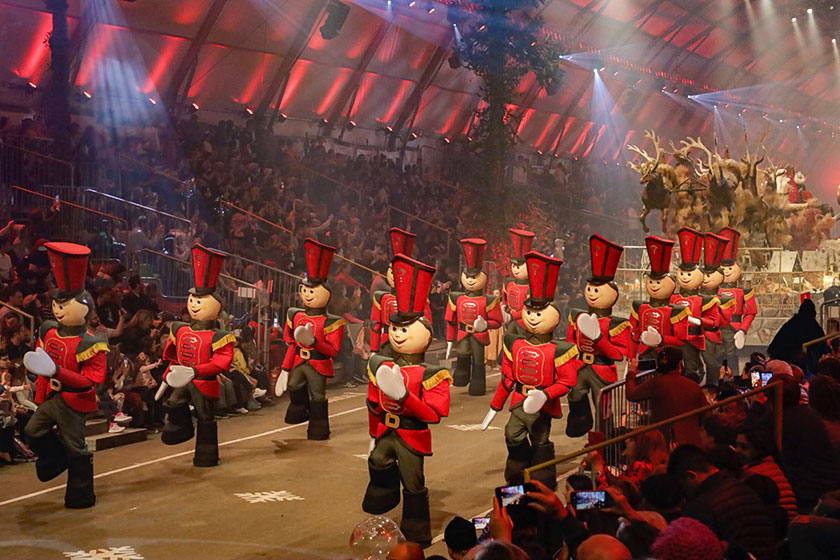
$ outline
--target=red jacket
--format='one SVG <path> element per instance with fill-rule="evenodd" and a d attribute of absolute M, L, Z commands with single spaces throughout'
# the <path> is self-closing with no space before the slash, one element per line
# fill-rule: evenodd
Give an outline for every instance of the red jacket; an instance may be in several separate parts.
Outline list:
<path fill-rule="evenodd" d="M 284 330 L 284 342 L 288 345 L 281 369 L 289 371 L 304 363 L 308 363 L 323 376 L 330 377 L 334 376 L 332 359 L 338 355 L 344 334 L 345 321 L 338 317 L 324 313 L 311 315 L 306 310 L 298 308 L 290 308 L 287 313 L 287 319 Z M 315 337 L 314 347 L 309 348 L 302 348 L 294 338 L 294 329 L 307 324 L 312 325 L 313 333 Z"/>
<path fill-rule="evenodd" d="M 706 406 L 708 403 L 702 390 L 697 383 L 678 373 L 672 373 L 650 377 L 639 383 L 636 379 L 637 372 L 629 367 L 626 379 L 626 396 L 629 401 L 634 402 L 650 400 L 651 424 Z M 699 446 L 701 418 L 698 416 L 680 421 L 662 430 L 668 439 L 672 430 L 676 444 L 690 443 Z"/>
<path fill-rule="evenodd" d="M 371 316 L 370 348 L 371 352 L 378 352 L 381 346 L 388 342 L 389 336 L 390 316 L 398 312 L 396 296 L 392 292 L 382 291 L 378 291 L 374 293 Z M 431 312 L 428 300 L 425 305 L 424 314 L 427 320 L 431 323 L 432 319 Z"/>
<path fill-rule="evenodd" d="M 498 411 L 502 409 L 508 397 L 512 393 L 510 409 L 521 406 L 530 389 L 539 389 L 546 393 L 548 399 L 542 410 L 556 418 L 562 417 L 562 411 L 560 397 L 568 392 L 576 383 L 578 365 L 576 359 L 578 352 L 577 345 L 568 342 L 553 340 L 543 343 L 519 335 L 507 334 L 504 338 L 503 348 L 502 377 L 491 403 L 491 409 Z"/>
<path fill-rule="evenodd" d="M 731 327 L 735 330 L 742 330 L 747 333 L 758 311 L 756 303 L 754 290 L 752 289 L 746 291 L 742 288 L 724 285 L 720 288 L 719 292 L 724 295 L 734 298 L 735 302 L 732 309 L 732 314 L 730 320 Z"/>
<path fill-rule="evenodd" d="M 170 365 L 180 365 L 194 368 L 195 374 L 194 385 L 207 397 L 213 399 L 219 398 L 220 390 L 217 376 L 229 370 L 233 358 L 235 338 L 232 333 L 212 328 L 203 328 L 197 323 L 189 324 L 181 322 L 173 322 L 170 329 L 170 336 L 163 352 L 163 360 L 170 360 Z M 169 372 L 168 367 L 164 375 L 164 381 Z"/>
<path fill-rule="evenodd" d="M 615 362 L 620 361 L 629 355 L 632 348 L 630 325 L 629 320 L 619 317 L 607 316 L 599 318 L 599 325 L 602 333 L 596 342 L 577 331 L 576 324 L 577 317 L 586 311 L 574 308 L 569 315 L 569 325 L 566 340 L 576 344 L 578 351 L 578 364 L 579 368 L 590 365 L 601 378 L 611 383 L 617 381 L 617 370 Z"/>
<path fill-rule="evenodd" d="M 523 284 L 519 283 L 514 279 L 510 279 L 504 285 L 502 293 L 502 301 L 508 307 L 508 312 L 513 320 L 517 321 L 521 319 L 524 302 L 528 298 L 530 287 L 527 281 Z"/>
<path fill-rule="evenodd" d="M 687 342 L 692 344 L 698 349 L 702 351 L 706 348 L 704 331 L 717 328 L 719 324 L 719 314 L 718 309 L 719 301 L 716 296 L 705 296 L 697 294 L 691 295 L 673 294 L 670 299 L 671 304 L 681 305 L 688 308 L 691 316 L 699 318 L 702 324 L 698 326 L 692 325 L 689 326 Z"/>
<path fill-rule="evenodd" d="M 451 377 L 449 371 L 445 368 L 424 363 L 409 365 L 399 356 L 393 359 L 374 354 L 369 361 L 368 368 L 369 382 L 368 403 L 370 426 L 370 435 L 378 439 L 393 431 L 410 447 L 418 453 L 427 456 L 432 454 L 431 435 L 428 425 L 437 423 L 449 414 Z M 393 366 L 396 362 L 400 367 L 407 390 L 406 396 L 400 401 L 395 401 L 384 394 L 376 385 L 376 371 L 382 365 Z"/>
<path fill-rule="evenodd" d="M 686 307 L 670 304 L 655 306 L 648 301 L 636 300 L 632 302 L 630 319 L 631 329 L 631 346 L 630 357 L 636 357 L 649 349 L 646 345 L 642 344 L 640 338 L 642 333 L 649 327 L 654 327 L 662 338 L 662 345 L 673 346 L 681 346 L 688 336 L 689 323 L 688 322 L 689 312 Z"/>
<path fill-rule="evenodd" d="M 458 342 L 471 335 L 483 345 L 489 345 L 489 331 L 500 328 L 503 322 L 503 318 L 498 297 L 487 295 L 469 295 L 464 293 L 450 292 L 449 301 L 445 314 L 447 329 L 446 340 L 452 342 Z M 473 332 L 473 323 L 479 316 L 483 317 L 488 324 L 488 329 L 481 333 Z"/>
<path fill-rule="evenodd" d="M 52 378 L 38 376 L 36 388 L 36 403 L 41 404 L 55 391 L 60 391 L 60 395 L 71 408 L 82 413 L 95 411 L 97 407 L 95 385 L 104 383 L 107 369 L 107 357 L 109 348 L 106 342 L 90 333 L 83 327 L 61 327 L 56 321 L 45 321 L 40 327 L 36 347 L 42 347 L 56 364 L 56 372 Z M 59 331 L 65 332 L 66 336 L 62 336 Z"/>

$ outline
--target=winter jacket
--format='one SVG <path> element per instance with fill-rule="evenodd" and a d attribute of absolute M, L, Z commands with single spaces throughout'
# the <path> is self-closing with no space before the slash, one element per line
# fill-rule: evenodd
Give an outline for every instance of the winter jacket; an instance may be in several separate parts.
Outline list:
<path fill-rule="evenodd" d="M 788 514 L 791 519 L 797 516 L 797 504 L 795 495 L 789 482 L 780 468 L 772 457 L 768 456 L 757 463 L 747 467 L 747 471 L 751 474 L 756 474 L 765 476 L 771 478 L 776 484 L 778 488 L 780 496 L 779 504 Z"/>

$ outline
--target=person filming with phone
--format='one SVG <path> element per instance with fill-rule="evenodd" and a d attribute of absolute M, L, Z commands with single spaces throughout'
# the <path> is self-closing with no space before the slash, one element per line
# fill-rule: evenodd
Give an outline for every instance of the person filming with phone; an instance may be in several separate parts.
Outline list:
<path fill-rule="evenodd" d="M 659 351 L 656 358 L 656 375 L 641 382 L 636 381 L 640 363 L 636 359 L 629 362 L 626 383 L 626 395 L 628 400 L 632 402 L 651 400 L 651 423 L 659 422 L 707 405 L 703 391 L 697 383 L 682 375 L 682 352 L 678 347 L 666 346 Z M 700 444 L 700 417 L 693 417 L 675 423 L 670 427 L 662 429 L 667 440 L 680 444 L 687 443 Z"/>

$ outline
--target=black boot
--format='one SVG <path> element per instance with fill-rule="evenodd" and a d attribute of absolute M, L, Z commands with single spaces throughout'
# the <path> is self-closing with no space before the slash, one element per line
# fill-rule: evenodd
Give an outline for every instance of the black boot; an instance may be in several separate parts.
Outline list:
<path fill-rule="evenodd" d="M 47 435 L 35 438 L 30 438 L 29 442 L 31 450 L 37 455 L 36 472 L 39 480 L 45 482 L 53 479 L 58 476 L 68 468 L 68 458 L 64 447 L 59 440 L 55 432 L 50 431 Z"/>
<path fill-rule="evenodd" d="M 161 434 L 161 442 L 167 445 L 175 445 L 190 440 L 194 435 L 194 431 L 191 413 L 188 402 L 176 407 L 171 407 L 165 406 L 164 409 L 166 414 L 164 427 Z"/>
<path fill-rule="evenodd" d="M 398 467 L 395 463 L 385 469 L 378 469 L 372 466 L 369 461 L 369 481 L 363 501 L 362 508 L 364 512 L 375 515 L 383 514 L 398 506 L 400 499 L 400 477 Z"/>
<path fill-rule="evenodd" d="M 593 419 L 588 397 L 585 395 L 583 399 L 575 401 L 570 398 L 568 401 L 569 405 L 569 413 L 567 418 L 566 435 L 573 438 L 580 437 L 587 434 L 593 428 Z"/>
<path fill-rule="evenodd" d="M 310 417 L 310 403 L 308 389 L 305 385 L 299 389 L 289 390 L 290 403 L 285 416 L 285 423 L 290 424 L 299 424 L 308 421 Z"/>
<path fill-rule="evenodd" d="M 457 356 L 456 360 L 456 364 L 453 376 L 453 381 L 452 385 L 456 387 L 463 387 L 468 385 L 470 381 L 470 374 L 471 356 Z"/>
<path fill-rule="evenodd" d="M 197 425 L 196 444 L 193 462 L 194 466 L 199 467 L 212 467 L 218 465 L 219 461 L 217 421 L 200 422 Z"/>
<path fill-rule="evenodd" d="M 426 548 L 431 545 L 431 537 L 430 514 L 428 494 L 428 489 L 425 488 L 419 492 L 414 493 L 403 491 L 403 512 L 400 527 L 407 540 L 415 542 Z"/>
<path fill-rule="evenodd" d="M 307 431 L 307 438 L 310 440 L 325 440 L 329 439 L 330 433 L 328 413 L 328 401 L 311 401 L 310 406 L 310 418 Z"/>
<path fill-rule="evenodd" d="M 508 453 L 504 474 L 506 482 L 511 485 L 516 484 L 522 484 L 524 481 L 524 469 L 530 466 L 531 456 L 532 452 L 530 444 L 527 439 L 515 444 L 507 443 Z"/>
<path fill-rule="evenodd" d="M 96 497 L 94 493 L 93 472 L 93 455 L 78 455 L 76 456 L 68 457 L 68 475 L 65 496 L 65 507 L 73 509 L 80 509 L 92 507 L 96 501 Z"/>
<path fill-rule="evenodd" d="M 472 365 L 472 373 L 470 379 L 468 392 L 470 396 L 483 396 L 486 392 L 486 366 L 483 360 L 474 361 Z"/>
<path fill-rule="evenodd" d="M 554 445 L 551 441 L 533 447 L 531 457 L 531 466 L 555 459 Z M 557 481 L 556 464 L 548 467 L 532 472 L 531 479 L 540 481 L 553 491 L 557 486 Z"/>

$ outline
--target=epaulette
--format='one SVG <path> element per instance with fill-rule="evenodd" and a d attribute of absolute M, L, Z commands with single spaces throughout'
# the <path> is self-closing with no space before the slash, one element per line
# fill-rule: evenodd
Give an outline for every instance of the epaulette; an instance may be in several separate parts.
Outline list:
<path fill-rule="evenodd" d="M 517 340 L 527 338 L 523 335 L 512 333 L 506 333 L 503 338 L 503 350 L 504 354 L 508 357 L 508 359 L 512 360 L 512 349 L 514 344 Z"/>
<path fill-rule="evenodd" d="M 499 304 L 500 300 L 499 296 L 491 295 L 485 296 L 486 300 L 486 311 L 488 312 L 493 309 Z"/>
<path fill-rule="evenodd" d="M 453 310 L 457 309 L 457 302 L 458 298 L 462 295 L 464 295 L 463 292 L 450 292 L 449 295 L 449 304 Z"/>
<path fill-rule="evenodd" d="M 619 317 L 610 316 L 609 332 L 609 336 L 616 336 L 620 334 L 625 330 L 631 327 L 629 320 L 625 318 Z"/>
<path fill-rule="evenodd" d="M 306 311 L 302 308 L 290 307 L 287 311 L 287 315 L 286 322 L 287 326 L 291 328 L 293 325 L 294 318 L 297 313 Z"/>
<path fill-rule="evenodd" d="M 212 339 L 211 348 L 214 351 L 222 347 L 232 343 L 236 344 L 236 339 L 234 334 L 230 332 L 221 330 L 215 330 L 214 335 Z"/>
<path fill-rule="evenodd" d="M 177 339 L 177 334 L 180 329 L 184 327 L 189 326 L 189 323 L 178 321 L 173 321 L 170 325 L 170 338 L 174 343 Z"/>
<path fill-rule="evenodd" d="M 634 319 L 638 319 L 638 314 L 641 306 L 646 302 L 643 300 L 633 300 L 631 304 L 631 315 Z"/>
<path fill-rule="evenodd" d="M 382 308 L 381 307 L 381 301 L 384 295 L 390 292 L 382 291 L 375 291 L 373 297 L 373 306 L 378 309 Z"/>
<path fill-rule="evenodd" d="M 47 332 L 52 329 L 57 329 L 59 326 L 58 322 L 53 320 L 47 320 L 42 322 L 39 328 L 38 335 L 39 340 L 43 342 L 43 339 Z"/>
<path fill-rule="evenodd" d="M 671 308 L 672 308 L 670 320 L 672 324 L 676 324 L 684 319 L 687 319 L 690 315 L 690 311 L 687 307 L 679 305 L 673 305 L 672 303 Z"/>
<path fill-rule="evenodd" d="M 386 362 L 394 360 L 390 357 L 385 356 L 378 354 L 374 354 L 370 356 L 368 363 L 368 376 L 371 383 L 376 387 L 376 372 L 381 365 Z"/>
<path fill-rule="evenodd" d="M 426 365 L 426 368 L 423 373 L 422 386 L 424 390 L 430 390 L 439 384 L 444 381 L 449 381 L 451 384 L 453 380 L 449 371 L 445 366 L 434 365 Z"/>
<path fill-rule="evenodd" d="M 328 334 L 333 332 L 340 328 L 343 328 L 346 324 L 346 320 L 340 317 L 331 314 L 327 314 L 324 324 L 324 333 Z"/>
<path fill-rule="evenodd" d="M 83 362 L 88 360 L 98 353 L 101 352 L 109 352 L 110 349 L 106 340 L 87 332 L 81 334 L 81 340 L 77 346 L 75 357 L 78 362 Z"/>
<path fill-rule="evenodd" d="M 701 311 L 706 311 L 710 309 L 716 305 L 720 305 L 720 301 L 717 296 L 713 296 L 703 295 L 702 298 L 702 306 Z"/>
<path fill-rule="evenodd" d="M 555 359 L 554 364 L 556 368 L 564 364 L 570 360 L 578 356 L 579 350 L 576 344 L 564 341 L 554 341 L 556 346 L 555 349 Z"/>

